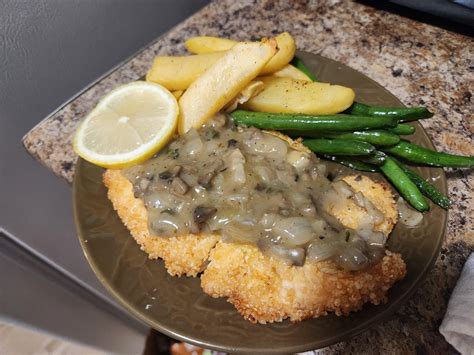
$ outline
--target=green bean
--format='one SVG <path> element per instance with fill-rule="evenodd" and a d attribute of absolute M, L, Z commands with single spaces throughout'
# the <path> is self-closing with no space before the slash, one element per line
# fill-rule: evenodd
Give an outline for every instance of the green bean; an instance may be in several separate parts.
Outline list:
<path fill-rule="evenodd" d="M 433 185 L 421 177 L 416 173 L 400 162 L 393 158 L 392 158 L 399 166 L 404 172 L 415 184 L 423 194 L 429 198 L 436 204 L 445 209 L 449 209 L 451 202 L 448 197 L 443 194 Z"/>
<path fill-rule="evenodd" d="M 347 155 L 351 156 L 364 155 L 369 155 L 375 152 L 375 147 L 365 142 L 344 140 L 318 138 L 320 139 L 304 139 L 302 143 L 315 153 L 327 154 L 332 155 Z"/>
<path fill-rule="evenodd" d="M 393 118 L 387 117 L 382 117 L 378 118 L 372 117 L 364 117 L 349 115 L 317 115 L 289 114 L 258 112 L 239 110 L 235 110 L 231 115 L 235 123 L 248 126 L 252 126 L 263 129 L 303 131 L 347 131 L 373 129 L 378 128 L 395 127 L 397 123 Z"/>
<path fill-rule="evenodd" d="M 439 152 L 414 144 L 404 140 L 401 140 L 398 144 L 392 147 L 382 148 L 383 151 L 412 162 L 440 167 L 470 167 L 474 166 L 474 156 L 462 156 Z"/>
<path fill-rule="evenodd" d="M 311 80 L 315 82 L 317 81 L 316 77 L 309 68 L 305 65 L 301 59 L 295 56 L 291 62 L 291 64 L 302 72 L 311 79 Z"/>
<path fill-rule="evenodd" d="M 376 167 L 370 164 L 357 160 L 346 157 L 330 156 L 332 155 L 320 154 L 322 155 L 317 155 L 319 156 L 327 160 L 328 160 L 339 163 L 340 164 L 356 170 L 368 172 L 377 172 L 378 170 Z"/>
<path fill-rule="evenodd" d="M 400 194 L 410 205 L 416 209 L 421 212 L 429 210 L 429 205 L 418 188 L 415 184 L 405 173 L 400 167 L 394 160 L 387 156 L 384 164 L 379 168 L 386 177 L 397 189 Z"/>
<path fill-rule="evenodd" d="M 386 154 L 382 152 L 376 150 L 374 154 L 369 155 L 351 156 L 346 156 L 340 155 L 336 156 L 340 159 L 341 159 L 359 162 L 373 166 L 379 166 L 383 164 L 386 158 Z"/>
<path fill-rule="evenodd" d="M 383 164 L 384 163 L 386 158 L 386 154 L 380 151 L 375 151 L 374 154 L 367 156 L 361 156 L 355 157 L 356 159 L 366 163 L 379 166 Z"/>
<path fill-rule="evenodd" d="M 291 136 L 299 136 L 320 138 L 330 138 L 348 140 L 352 140 L 363 141 L 369 143 L 373 145 L 377 145 L 384 146 L 397 144 L 400 140 L 400 137 L 396 134 L 393 133 L 386 130 L 368 130 L 366 131 L 343 132 L 339 132 L 304 131 L 304 132 L 299 131 L 294 132 L 290 131 L 285 133 Z"/>
<path fill-rule="evenodd" d="M 393 133 L 400 135 L 410 135 L 416 132 L 416 127 L 408 125 L 409 124 L 398 124 L 397 126 L 393 128 L 389 128 L 388 130 Z"/>
<path fill-rule="evenodd" d="M 399 108 L 389 107 L 375 106 L 371 106 L 356 102 L 354 102 L 352 106 L 344 112 L 346 113 L 363 116 L 386 117 L 394 117 L 400 122 L 414 121 L 415 120 L 432 117 L 433 115 L 427 108 L 423 107 Z"/>

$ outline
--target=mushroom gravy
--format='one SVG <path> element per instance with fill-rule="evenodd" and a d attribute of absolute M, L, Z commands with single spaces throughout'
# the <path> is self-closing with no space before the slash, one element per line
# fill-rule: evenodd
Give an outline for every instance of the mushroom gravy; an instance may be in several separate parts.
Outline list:
<path fill-rule="evenodd" d="M 295 150 L 285 141 L 271 134 L 252 127 L 235 127 L 228 115 L 218 114 L 198 130 L 192 129 L 184 135 L 177 138 L 155 156 L 144 163 L 123 170 L 124 175 L 133 183 L 135 197 L 143 200 L 148 213 L 148 224 L 151 236 L 170 237 L 188 234 L 215 233 L 222 235 L 222 241 L 255 244 L 265 253 L 281 258 L 292 265 L 302 266 L 306 259 L 317 261 L 331 259 L 347 270 L 359 270 L 380 259 L 384 254 L 386 238 L 382 233 L 373 231 L 373 225 L 379 223 L 383 215 L 362 194 L 354 192 L 343 180 L 331 181 L 326 177 L 326 166 L 313 154 Z M 370 218 L 356 231 L 345 228 L 323 208 L 326 204 L 343 203 L 352 198 L 355 203 L 366 209 Z"/>

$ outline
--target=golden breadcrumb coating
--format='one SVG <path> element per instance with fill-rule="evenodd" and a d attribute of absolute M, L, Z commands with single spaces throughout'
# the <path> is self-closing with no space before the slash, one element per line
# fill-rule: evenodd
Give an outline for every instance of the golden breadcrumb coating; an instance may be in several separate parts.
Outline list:
<path fill-rule="evenodd" d="M 157 236 L 150 236 L 147 223 L 147 212 L 142 200 L 135 198 L 133 192 L 133 187 L 127 178 L 123 176 L 119 170 L 108 170 L 104 173 L 103 180 L 105 185 L 108 189 L 108 196 L 122 221 L 129 230 L 134 238 L 144 251 L 149 255 L 150 259 L 163 258 L 167 272 L 174 276 L 195 276 L 202 271 L 208 259 L 209 252 L 215 245 L 220 237 L 216 235 L 194 235 L 192 234 L 183 236 L 166 238 Z"/>
<path fill-rule="evenodd" d="M 388 252 L 380 262 L 362 271 L 345 271 L 340 269 L 331 261 L 315 262 L 307 261 L 303 267 L 290 266 L 283 261 L 263 254 L 256 246 L 232 243 L 222 243 L 218 235 L 190 235 L 168 238 L 150 236 L 147 224 L 147 212 L 142 200 L 134 197 L 132 184 L 117 170 L 107 170 L 104 174 L 103 180 L 108 189 L 108 196 L 119 216 L 143 250 L 153 259 L 162 258 L 169 273 L 176 276 L 194 276 L 203 271 L 201 278 L 203 290 L 213 297 L 226 297 L 246 319 L 252 322 L 264 323 L 281 321 L 287 318 L 293 321 L 299 321 L 333 312 L 338 315 L 346 315 L 361 308 L 364 303 L 369 302 L 376 304 L 385 301 L 387 292 L 394 283 L 406 275 L 406 266 L 400 255 Z M 386 184 L 373 182 L 369 177 L 355 175 L 343 178 L 356 192 L 361 191 L 384 215 L 384 221 L 376 226 L 376 230 L 388 235 L 397 221 L 398 212 L 391 190 Z M 339 204 L 330 211 L 347 227 L 356 228 L 361 220 L 367 217 L 367 211 L 350 200 L 345 204 Z M 286 136 L 270 132 L 288 142 L 293 149 L 308 152 L 298 141 L 293 141 Z"/>
<path fill-rule="evenodd" d="M 385 300 L 387 291 L 395 282 L 405 277 L 406 267 L 400 255 L 388 252 L 380 262 L 362 271 L 345 271 L 338 269 L 333 262 L 316 262 L 306 261 L 303 267 L 289 266 L 280 260 L 263 255 L 257 247 L 250 245 L 241 245 L 219 242 L 212 251 L 209 264 L 201 277 L 201 284 L 205 292 L 214 297 L 228 297 L 228 299 L 248 321 L 263 323 L 281 321 L 286 318 L 297 321 L 325 315 L 329 312 L 334 312 L 338 315 L 346 315 L 361 308 L 364 303 L 369 302 L 377 305 Z"/>
<path fill-rule="evenodd" d="M 374 230 L 383 232 L 387 237 L 397 223 L 398 217 L 398 212 L 391 188 L 387 183 L 381 182 L 374 182 L 369 177 L 361 175 L 352 175 L 341 178 L 350 185 L 355 192 L 360 192 L 384 215 L 384 219 L 381 223 L 374 225 Z M 349 228 L 356 229 L 367 214 L 366 209 L 357 205 L 353 199 L 347 199 L 344 203 L 338 204 L 327 210 L 330 214 L 336 216 L 341 222 L 345 226 Z"/>

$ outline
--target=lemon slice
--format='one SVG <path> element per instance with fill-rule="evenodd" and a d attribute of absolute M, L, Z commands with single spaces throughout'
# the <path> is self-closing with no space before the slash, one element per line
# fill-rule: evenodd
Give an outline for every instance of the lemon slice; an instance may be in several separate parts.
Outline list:
<path fill-rule="evenodd" d="M 97 165 L 109 168 L 120 168 L 144 161 L 161 149 L 171 138 L 176 130 L 177 120 L 179 108 L 175 96 L 165 88 L 158 84 L 138 81 L 120 86 L 107 94 L 87 116 L 76 132 L 73 141 L 73 147 L 76 153 L 84 159 Z"/>

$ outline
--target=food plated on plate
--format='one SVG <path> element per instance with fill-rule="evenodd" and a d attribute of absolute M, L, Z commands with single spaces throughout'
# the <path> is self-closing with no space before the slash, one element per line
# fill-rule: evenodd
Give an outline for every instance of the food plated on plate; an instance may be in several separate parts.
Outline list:
<path fill-rule="evenodd" d="M 296 57 L 294 40 L 287 33 L 260 42 L 239 42 L 207 37 L 193 38 L 185 44 L 194 55 L 179 57 L 157 57 L 147 76 L 147 82 L 127 84 L 107 95 L 87 117 L 75 136 L 74 147 L 83 158 L 108 168 L 103 177 L 109 198 L 121 219 L 140 246 L 152 258 L 162 258 L 170 275 L 200 277 L 203 291 L 214 297 L 226 297 L 247 320 L 262 323 L 290 320 L 296 321 L 328 314 L 346 315 L 361 308 L 364 303 L 378 304 L 386 300 L 389 288 L 407 274 L 403 256 L 385 249 L 385 243 L 396 223 L 417 224 L 429 206 L 424 195 L 446 209 L 450 201 L 398 159 L 437 166 L 472 166 L 474 159 L 433 152 L 400 139 L 401 135 L 413 134 L 413 127 L 403 122 L 432 116 L 424 107 L 399 109 L 372 107 L 354 102 L 355 94 L 351 88 L 318 82 Z M 347 176 L 329 176 L 323 159 L 339 162 L 358 170 Z M 358 171 L 382 172 L 404 198 L 399 200 L 388 183 Z"/>

